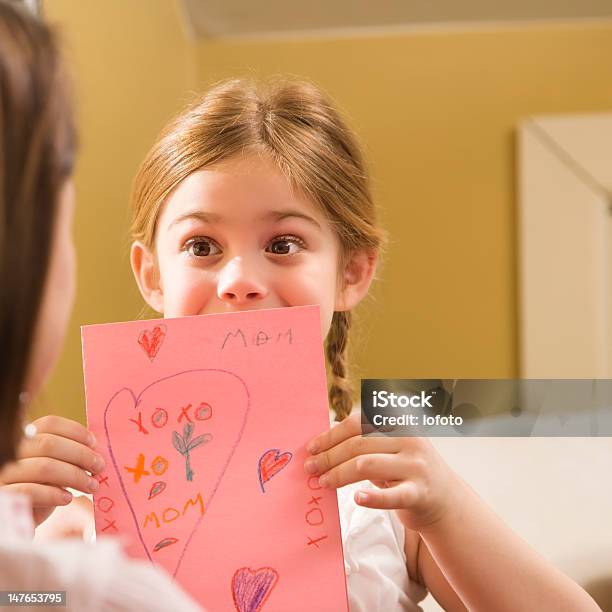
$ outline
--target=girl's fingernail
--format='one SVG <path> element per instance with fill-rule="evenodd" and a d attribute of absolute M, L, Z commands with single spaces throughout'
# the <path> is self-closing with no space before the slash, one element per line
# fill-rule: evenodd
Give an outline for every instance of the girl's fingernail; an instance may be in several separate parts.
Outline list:
<path fill-rule="evenodd" d="M 366 503 L 368 499 L 368 494 L 364 492 L 360 491 L 356 493 L 355 497 L 356 503 L 361 504 Z"/>
<path fill-rule="evenodd" d="M 92 464 L 93 470 L 94 472 L 98 473 L 102 471 L 105 467 L 105 462 L 102 456 L 100 455 L 96 455 Z"/>
<path fill-rule="evenodd" d="M 314 441 L 310 441 L 312 442 L 309 442 L 306 448 L 309 453 L 312 454 L 316 454 L 317 450 L 318 447 L 316 442 Z"/>
<path fill-rule="evenodd" d="M 309 474 L 315 474 L 317 470 L 316 461 L 314 460 L 307 460 L 304 465 L 304 467 L 305 471 Z"/>
<path fill-rule="evenodd" d="M 319 477 L 319 485 L 324 488 L 328 486 L 329 480 L 328 476 L 325 474 Z"/>
<path fill-rule="evenodd" d="M 89 489 L 91 492 L 95 492 L 99 489 L 99 484 L 97 480 L 93 478 L 89 478 L 89 483 L 88 481 Z"/>
<path fill-rule="evenodd" d="M 95 447 L 97 442 L 95 436 L 91 433 L 89 433 L 88 440 L 88 445 L 93 448 L 94 447 Z"/>
<path fill-rule="evenodd" d="M 71 493 L 67 491 L 64 491 L 62 494 L 62 498 L 65 503 L 70 503 L 73 497 Z"/>

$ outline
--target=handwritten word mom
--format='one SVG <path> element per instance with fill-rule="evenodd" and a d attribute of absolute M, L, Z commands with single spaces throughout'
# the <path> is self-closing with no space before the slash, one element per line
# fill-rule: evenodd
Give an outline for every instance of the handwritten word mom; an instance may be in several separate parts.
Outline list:
<path fill-rule="evenodd" d="M 200 492 L 193 498 L 187 499 L 183 506 L 182 513 L 177 508 L 171 507 L 166 508 L 161 514 L 161 518 L 164 523 L 169 523 L 175 520 L 180 516 L 184 516 L 190 507 L 199 507 L 200 515 L 203 515 L 205 511 L 204 503 Z M 160 528 L 160 520 L 156 512 L 153 511 L 147 514 L 144 519 L 143 528 L 147 527 L 149 523 L 154 524 L 156 528 Z"/>
<path fill-rule="evenodd" d="M 267 344 L 271 342 L 277 344 L 283 340 L 288 344 L 292 344 L 292 330 L 290 328 L 284 332 L 279 332 L 276 336 L 270 335 L 266 332 L 261 330 L 253 333 L 250 343 L 248 342 L 244 332 L 239 327 L 237 330 L 226 334 L 221 346 L 221 350 L 225 349 L 227 344 L 229 346 L 234 345 L 241 346 L 246 349 L 249 345 L 259 347 Z"/>

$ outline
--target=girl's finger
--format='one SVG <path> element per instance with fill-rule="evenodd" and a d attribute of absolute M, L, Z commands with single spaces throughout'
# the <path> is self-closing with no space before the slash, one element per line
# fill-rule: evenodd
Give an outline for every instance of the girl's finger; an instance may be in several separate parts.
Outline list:
<path fill-rule="evenodd" d="M 358 505 L 369 508 L 390 510 L 395 509 L 409 509 L 415 504 L 418 498 L 418 487 L 416 483 L 410 482 L 404 482 L 396 486 L 385 489 L 374 489 L 362 490 L 355 493 L 355 501 Z"/>
<path fill-rule="evenodd" d="M 349 484 L 366 480 L 391 481 L 398 481 L 407 479 L 411 476 L 410 463 L 397 454 L 382 453 L 380 454 L 368 454 L 357 457 L 339 465 L 319 477 L 319 484 L 325 488 L 338 488 Z"/>
<path fill-rule="evenodd" d="M 93 448 L 96 444 L 95 437 L 82 424 L 67 418 L 55 415 L 47 415 L 33 421 L 38 433 L 42 433 L 55 434 Z"/>
<path fill-rule="evenodd" d="M 377 437 L 365 437 L 360 435 L 356 435 L 343 441 L 327 450 L 321 452 L 305 461 L 304 468 L 307 473 L 314 475 L 323 474 L 347 462 L 356 457 L 376 453 L 397 453 L 401 448 L 401 442 L 399 438 Z"/>
<path fill-rule="evenodd" d="M 87 493 L 92 493 L 98 490 L 98 481 L 88 475 L 84 470 L 73 465 L 56 459 L 45 457 L 34 457 L 20 460 L 7 465 L 2 472 L 1 477 L 3 484 L 31 483 L 44 484 L 62 488 L 72 488 Z"/>
<path fill-rule="evenodd" d="M 18 483 L 6 485 L 3 489 L 9 492 L 22 494 L 26 496 L 30 499 L 33 508 L 50 508 L 58 506 L 64 506 L 70 503 L 73 497 L 71 493 L 61 488 L 53 486 L 33 483 Z"/>
<path fill-rule="evenodd" d="M 361 417 L 359 413 L 354 413 L 339 424 L 331 429 L 320 434 L 311 440 L 306 446 L 307 451 L 311 454 L 316 454 L 326 450 L 353 436 L 361 434 Z"/>
<path fill-rule="evenodd" d="M 39 433 L 33 439 L 24 438 L 20 446 L 18 455 L 19 459 L 38 457 L 47 457 L 66 462 L 96 474 L 101 472 L 106 467 L 103 457 L 87 446 L 68 438 L 63 437 L 56 434 L 44 433 Z"/>

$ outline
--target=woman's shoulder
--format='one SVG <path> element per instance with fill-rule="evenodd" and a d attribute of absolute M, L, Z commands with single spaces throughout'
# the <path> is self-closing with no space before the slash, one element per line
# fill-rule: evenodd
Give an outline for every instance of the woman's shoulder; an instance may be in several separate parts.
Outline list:
<path fill-rule="evenodd" d="M 193 612 L 201 609 L 193 600 L 177 587 L 167 575 L 146 562 L 129 559 L 122 551 L 119 541 L 108 538 L 89 544 L 76 539 L 40 543 L 24 542 L 0 546 L 0 589 L 23 590 L 65 590 L 67 594 L 67 608 L 75 610 L 145 610 L 159 611 L 171 609 Z"/>

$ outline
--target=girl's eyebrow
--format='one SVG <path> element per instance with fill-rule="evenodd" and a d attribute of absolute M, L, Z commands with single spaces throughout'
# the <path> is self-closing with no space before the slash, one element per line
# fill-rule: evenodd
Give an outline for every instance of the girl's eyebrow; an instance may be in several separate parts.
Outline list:
<path fill-rule="evenodd" d="M 180 215 L 171 221 L 167 228 L 170 229 L 174 226 L 184 221 L 193 219 L 201 221 L 208 223 L 213 223 L 221 221 L 221 216 L 215 213 L 204 212 L 196 210 L 197 211 L 190 211 Z"/>
<path fill-rule="evenodd" d="M 193 219 L 208 223 L 213 223 L 220 222 L 223 218 L 218 214 L 196 210 L 187 212 L 177 217 L 169 223 L 168 230 L 184 221 Z M 296 218 L 303 219 L 321 229 L 320 224 L 312 217 L 299 211 L 293 210 L 278 210 L 276 211 L 271 211 L 262 216 L 262 220 L 269 220 L 277 222 L 281 221 L 287 218 Z"/>
<path fill-rule="evenodd" d="M 281 210 L 277 211 L 271 211 L 265 214 L 262 219 L 267 220 L 280 221 L 289 218 L 294 218 L 292 217 L 303 219 L 313 224 L 318 228 L 321 229 L 320 224 L 312 217 L 308 215 L 298 211 L 292 210 Z"/>

